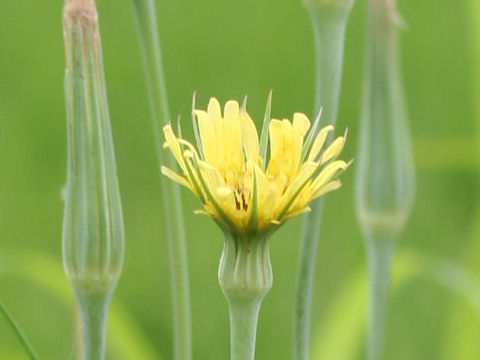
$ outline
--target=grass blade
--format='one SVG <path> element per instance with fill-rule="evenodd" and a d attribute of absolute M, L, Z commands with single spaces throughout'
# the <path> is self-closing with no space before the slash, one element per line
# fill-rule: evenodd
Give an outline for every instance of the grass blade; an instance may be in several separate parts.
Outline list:
<path fill-rule="evenodd" d="M 5 318 L 8 323 L 14 332 L 31 360 L 39 360 L 32 346 L 15 320 L 3 303 L 0 300 L 0 312 Z"/>

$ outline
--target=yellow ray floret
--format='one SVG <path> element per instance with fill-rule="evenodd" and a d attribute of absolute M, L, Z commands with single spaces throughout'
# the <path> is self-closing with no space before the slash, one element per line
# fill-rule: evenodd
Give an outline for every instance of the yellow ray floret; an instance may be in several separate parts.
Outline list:
<path fill-rule="evenodd" d="M 328 136 L 333 130 L 333 126 L 329 125 L 317 131 L 319 116 L 312 127 L 307 116 L 301 113 L 295 113 L 292 120 L 265 119 L 264 133 L 260 140 L 254 123 L 244 107 L 240 108 L 238 102 L 230 100 L 226 103 L 222 114 L 220 103 L 215 98 L 211 98 L 206 111 L 197 109 L 193 110 L 197 147 L 174 134 L 171 124 L 163 128 L 165 139 L 164 147 L 169 149 L 179 165 L 178 173 L 162 165 L 162 173 L 166 176 L 191 190 L 203 202 L 203 209 L 196 212 L 212 216 L 226 231 L 253 236 L 272 231 L 287 218 L 309 211 L 308 204 L 314 199 L 339 188 L 341 184 L 337 176 L 349 166 L 345 161 L 337 159 L 345 144 L 345 135 L 335 139 L 329 146 L 325 146 Z M 269 141 L 270 147 L 268 160 L 266 147 Z"/>

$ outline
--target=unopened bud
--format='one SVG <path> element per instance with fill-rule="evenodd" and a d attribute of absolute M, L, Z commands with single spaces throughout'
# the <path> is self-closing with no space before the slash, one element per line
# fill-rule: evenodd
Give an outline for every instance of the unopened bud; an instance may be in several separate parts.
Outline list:
<path fill-rule="evenodd" d="M 64 9 L 64 31 L 66 51 L 66 66 L 65 85 L 67 114 L 68 160 L 66 195 L 63 231 L 63 253 L 65 270 L 72 284 L 83 284 L 105 286 L 114 286 L 121 272 L 124 248 L 124 230 L 114 151 L 103 70 L 100 40 L 95 3 L 91 0 L 68 0 Z"/>

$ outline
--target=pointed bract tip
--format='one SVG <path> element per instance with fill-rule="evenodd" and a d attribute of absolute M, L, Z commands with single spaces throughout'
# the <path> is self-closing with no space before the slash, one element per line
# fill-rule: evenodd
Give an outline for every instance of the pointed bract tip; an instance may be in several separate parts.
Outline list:
<path fill-rule="evenodd" d="M 195 109 L 196 99 L 196 90 L 194 90 L 192 96 L 192 110 Z"/>
<path fill-rule="evenodd" d="M 241 109 L 244 111 L 246 111 L 247 102 L 248 98 L 248 95 L 245 95 L 243 101 Z"/>

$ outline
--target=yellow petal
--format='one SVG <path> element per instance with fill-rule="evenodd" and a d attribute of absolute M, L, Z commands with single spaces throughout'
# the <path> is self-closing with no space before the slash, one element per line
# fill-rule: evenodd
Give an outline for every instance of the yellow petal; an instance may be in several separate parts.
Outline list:
<path fill-rule="evenodd" d="M 311 212 L 311 208 L 309 207 L 299 207 L 292 211 L 288 212 L 284 219 L 288 219 L 294 216 L 306 213 Z"/>
<path fill-rule="evenodd" d="M 223 179 L 216 168 L 208 163 L 204 161 L 198 160 L 199 167 L 202 172 L 212 194 L 216 194 L 218 188 L 225 187 L 225 183 Z"/>
<path fill-rule="evenodd" d="M 186 173 L 186 169 L 185 164 L 183 160 L 181 147 L 178 140 L 174 134 L 170 124 L 163 126 L 164 137 L 165 136 L 166 143 L 171 152 L 184 173 Z"/>
<path fill-rule="evenodd" d="M 207 110 L 207 113 L 211 121 L 215 137 L 216 137 L 217 141 L 223 141 L 223 123 L 220 104 L 216 98 L 212 97 L 209 102 Z"/>
<path fill-rule="evenodd" d="M 210 98 L 207 110 L 209 116 L 214 120 L 220 120 L 222 117 L 221 111 L 221 107 L 219 102 L 216 98 L 212 97 L 213 98 Z"/>
<path fill-rule="evenodd" d="M 226 104 L 225 109 L 224 126 L 223 130 L 224 132 L 223 136 L 224 140 L 223 144 L 224 148 L 224 157 L 221 163 L 218 164 L 219 168 L 224 167 L 226 173 L 230 170 L 239 173 L 243 166 L 243 162 L 244 158 L 242 146 L 242 125 L 237 102 L 231 101 Z"/>
<path fill-rule="evenodd" d="M 217 156 L 218 152 L 216 148 L 216 141 L 214 129 L 213 124 L 207 112 L 200 110 L 194 110 L 194 115 L 197 116 L 198 121 L 198 125 L 203 149 L 203 153 L 206 161 L 212 164 L 217 164 Z"/>
<path fill-rule="evenodd" d="M 315 161 L 316 158 L 320 152 L 327 138 L 329 132 L 333 131 L 334 127 L 331 125 L 329 125 L 322 128 L 317 135 L 312 146 L 308 157 L 308 161 Z"/>
<path fill-rule="evenodd" d="M 289 120 L 285 119 L 282 121 L 283 141 L 283 146 L 281 158 L 281 168 L 282 172 L 286 175 L 288 180 L 291 180 L 296 174 L 299 163 L 301 156 L 302 144 L 302 140 L 294 134 L 292 123 Z"/>
<path fill-rule="evenodd" d="M 161 173 L 165 176 L 178 183 L 186 187 L 192 191 L 193 191 L 191 184 L 187 181 L 187 179 L 177 173 L 169 168 L 164 166 L 161 166 Z"/>
<path fill-rule="evenodd" d="M 328 162 L 328 161 L 337 157 L 343 149 L 345 142 L 345 137 L 338 137 L 338 138 L 334 140 L 332 144 L 327 148 L 322 156 L 322 158 L 321 162 L 323 163 Z"/>
<path fill-rule="evenodd" d="M 267 170 L 267 174 L 270 174 L 274 176 L 278 175 L 280 171 L 282 161 L 284 144 L 283 146 L 283 134 L 282 123 L 280 120 L 272 119 L 269 126 L 270 140 L 270 159 Z"/>
<path fill-rule="evenodd" d="M 303 139 L 311 125 L 309 120 L 307 116 L 305 114 L 301 113 L 294 113 L 293 120 L 293 128 L 295 133 L 296 133 Z"/>
<path fill-rule="evenodd" d="M 307 133 L 310 126 L 310 122 L 308 118 L 305 114 L 301 113 L 295 113 L 293 117 L 292 130 L 292 143 L 291 147 L 292 165 L 291 171 L 293 175 L 298 169 L 300 162 L 303 149 L 303 144 L 304 138 Z"/>
<path fill-rule="evenodd" d="M 318 163 L 308 162 L 303 164 L 298 174 L 291 183 L 288 187 L 285 192 L 281 197 L 279 202 L 276 208 L 276 216 L 282 216 L 282 213 L 285 213 L 299 195 L 300 191 L 312 177 L 318 167 Z"/>
<path fill-rule="evenodd" d="M 231 189 L 227 187 L 220 187 L 218 188 L 217 189 L 217 195 L 221 198 L 226 198 L 230 196 L 233 193 Z"/>
<path fill-rule="evenodd" d="M 233 100 L 230 100 L 226 102 L 224 109 L 224 118 L 225 120 L 230 119 L 234 119 L 238 117 L 239 115 L 240 110 L 238 102 Z"/>
<path fill-rule="evenodd" d="M 207 211 L 203 209 L 196 209 L 195 211 L 194 209 L 194 214 L 199 215 L 205 215 L 210 217 L 215 215 L 214 214 Z"/>
<path fill-rule="evenodd" d="M 347 169 L 348 165 L 345 161 L 341 160 L 337 160 L 327 165 L 320 173 L 311 184 L 312 192 L 315 193 L 322 187 L 329 182 L 336 176 L 338 172 Z"/>
<path fill-rule="evenodd" d="M 341 187 L 341 183 L 340 180 L 334 180 L 330 182 L 319 188 L 313 195 L 313 199 L 317 198 L 329 192 L 336 190 Z"/>
<path fill-rule="evenodd" d="M 249 115 L 246 111 L 241 111 L 240 118 L 241 116 L 243 139 L 243 143 L 245 147 L 248 158 L 253 161 L 257 164 L 259 164 L 260 157 L 259 152 L 259 139 L 258 135 L 257 130 L 253 121 Z"/>

